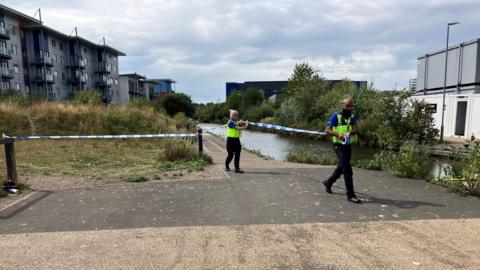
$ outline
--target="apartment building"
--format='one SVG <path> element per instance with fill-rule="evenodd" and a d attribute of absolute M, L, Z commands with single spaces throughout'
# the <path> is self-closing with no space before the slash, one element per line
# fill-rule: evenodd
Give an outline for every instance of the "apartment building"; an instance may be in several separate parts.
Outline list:
<path fill-rule="evenodd" d="M 119 69 L 118 56 L 126 56 L 122 52 L 105 44 L 104 40 L 98 43 L 92 42 L 77 35 L 75 30 L 75 35 L 67 35 L 45 25 L 41 21 L 0 4 L 0 91 L 15 90 L 32 96 L 39 95 L 46 96 L 51 100 L 61 100 L 70 98 L 78 91 L 89 89 L 94 89 L 100 92 L 105 103 L 115 102 L 120 103 L 121 97 L 119 82 Z"/>
<path fill-rule="evenodd" d="M 171 79 L 147 79 L 147 77 L 140 75 L 136 73 L 132 73 L 128 74 L 123 74 L 119 75 L 120 92 L 121 97 L 119 103 L 120 104 L 125 105 L 130 100 L 135 97 L 140 97 L 144 98 L 148 100 L 156 101 L 160 101 L 168 94 L 174 92 L 175 88 L 176 81 Z"/>

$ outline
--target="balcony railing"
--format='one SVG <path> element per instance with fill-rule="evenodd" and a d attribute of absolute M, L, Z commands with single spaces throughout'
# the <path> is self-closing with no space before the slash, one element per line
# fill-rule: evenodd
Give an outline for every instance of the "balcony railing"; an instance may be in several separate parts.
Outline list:
<path fill-rule="evenodd" d="M 44 64 L 48 66 L 53 66 L 53 59 L 49 56 L 43 55 L 36 55 L 31 58 L 31 63 L 33 64 L 42 65 Z"/>
<path fill-rule="evenodd" d="M 10 35 L 9 30 L 4 27 L 0 27 L 0 37 L 1 39 L 5 39 L 9 40 L 10 39 Z"/>
<path fill-rule="evenodd" d="M 43 75 L 37 75 L 33 77 L 33 82 L 36 83 L 46 83 L 44 82 L 51 84 L 55 83 L 55 77 L 51 74 L 45 74 Z"/>
<path fill-rule="evenodd" d="M 107 74 L 111 73 L 111 64 L 108 64 L 104 62 L 99 62 L 97 70 L 97 72 L 102 73 L 107 73 Z"/>
<path fill-rule="evenodd" d="M 68 78 L 68 82 L 71 83 L 77 84 L 79 83 L 83 84 L 86 83 L 87 80 L 85 75 L 74 75 L 76 76 L 71 76 Z"/>
<path fill-rule="evenodd" d="M 14 71 L 13 69 L 5 68 L 0 68 L 0 75 L 4 78 L 12 79 L 14 76 Z"/>
<path fill-rule="evenodd" d="M 86 64 L 85 60 L 78 57 L 71 57 L 68 66 L 71 67 L 80 68 L 84 69 L 86 66 Z"/>
<path fill-rule="evenodd" d="M 8 49 L 4 47 L 0 47 L 0 58 L 5 59 L 11 59 L 13 54 L 12 50 Z"/>

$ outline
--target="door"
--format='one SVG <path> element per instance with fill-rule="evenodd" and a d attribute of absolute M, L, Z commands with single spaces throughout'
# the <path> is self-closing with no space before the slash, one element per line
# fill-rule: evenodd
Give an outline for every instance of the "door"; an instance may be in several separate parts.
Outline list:
<path fill-rule="evenodd" d="M 467 109 L 467 101 L 458 101 L 457 104 L 456 122 L 455 127 L 455 135 L 460 136 L 464 136 L 465 134 L 466 117 Z"/>

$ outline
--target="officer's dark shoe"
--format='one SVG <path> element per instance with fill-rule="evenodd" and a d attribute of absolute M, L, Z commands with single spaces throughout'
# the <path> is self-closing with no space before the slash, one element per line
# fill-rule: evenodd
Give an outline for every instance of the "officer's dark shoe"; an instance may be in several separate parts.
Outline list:
<path fill-rule="evenodd" d="M 244 171 L 238 168 L 236 168 L 235 171 L 235 173 L 244 173 Z"/>
<path fill-rule="evenodd" d="M 226 166 L 225 169 L 227 171 L 231 171 L 230 167 L 228 166 Z"/>
<path fill-rule="evenodd" d="M 362 203 L 361 199 L 360 199 L 357 197 L 349 197 L 346 199 L 350 202 L 359 204 Z"/>
<path fill-rule="evenodd" d="M 325 191 L 330 194 L 334 193 L 332 191 L 332 187 L 328 182 L 328 180 L 324 181 L 323 180 L 323 184 L 325 187 Z"/>

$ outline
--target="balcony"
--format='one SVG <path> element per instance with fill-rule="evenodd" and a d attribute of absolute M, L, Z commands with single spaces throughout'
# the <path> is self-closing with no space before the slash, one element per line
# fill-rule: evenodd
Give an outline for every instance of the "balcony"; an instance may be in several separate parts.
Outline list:
<path fill-rule="evenodd" d="M 85 69 L 86 65 L 85 60 L 84 60 L 79 57 L 71 57 L 71 58 L 68 64 L 68 67 L 74 68 L 78 68 Z"/>
<path fill-rule="evenodd" d="M 0 68 L 0 73 L 2 78 L 5 79 L 13 79 L 14 77 L 14 71 L 13 69 L 5 68 Z"/>
<path fill-rule="evenodd" d="M 12 51 L 6 48 L 2 47 L 0 47 L 0 59 L 6 59 L 8 60 L 12 59 L 12 55 L 13 55 Z"/>
<path fill-rule="evenodd" d="M 97 72 L 100 73 L 110 74 L 111 73 L 111 69 L 112 69 L 110 64 L 108 64 L 105 62 L 99 62 L 98 65 Z"/>
<path fill-rule="evenodd" d="M 10 38 L 9 30 L 4 27 L 0 27 L 0 39 L 9 40 Z"/>
<path fill-rule="evenodd" d="M 77 75 L 73 76 L 70 76 L 68 79 L 68 83 L 75 84 L 85 84 L 87 80 L 85 75 Z"/>
<path fill-rule="evenodd" d="M 53 75 L 51 74 L 47 74 L 45 75 L 37 75 L 33 77 L 32 82 L 35 83 L 44 83 L 53 84 L 55 83 L 55 79 Z"/>
<path fill-rule="evenodd" d="M 30 63 L 32 64 L 39 65 L 45 65 L 51 67 L 53 67 L 53 61 L 51 57 L 50 56 L 46 56 L 36 55 L 30 59 Z"/>

